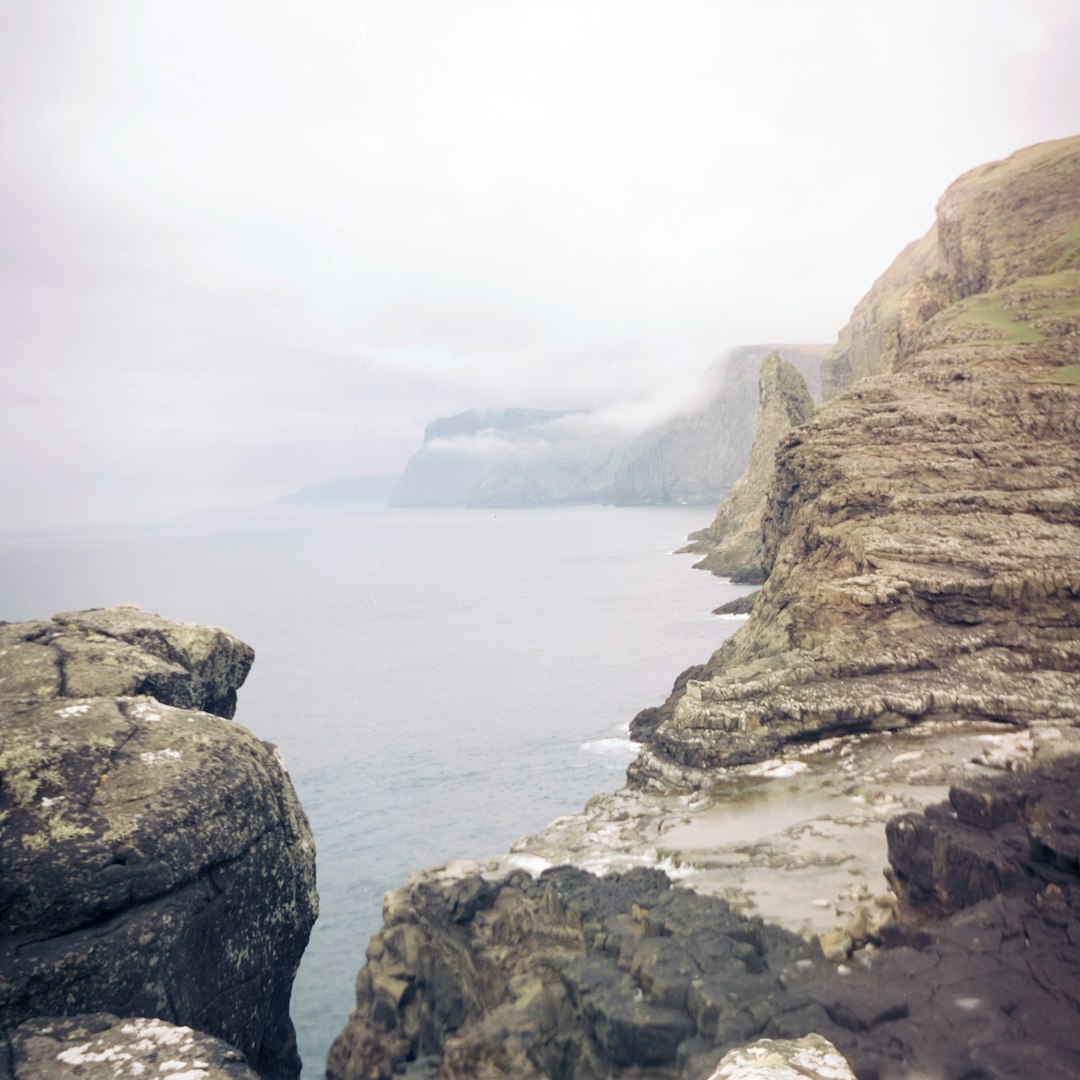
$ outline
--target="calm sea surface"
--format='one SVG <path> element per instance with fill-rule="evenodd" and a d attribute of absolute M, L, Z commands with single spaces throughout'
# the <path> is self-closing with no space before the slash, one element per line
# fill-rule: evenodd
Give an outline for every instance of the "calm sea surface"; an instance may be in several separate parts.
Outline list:
<path fill-rule="evenodd" d="M 706 658 L 739 623 L 710 616 L 711 609 L 744 591 L 691 568 L 691 558 L 669 554 L 711 516 L 698 508 L 584 508 L 533 510 L 351 510 L 72 535 L 0 536 L 0 620 L 43 618 L 59 611 L 129 602 L 174 619 L 223 626 L 256 648 L 256 665 L 241 693 L 236 720 L 280 746 L 315 833 L 321 913 L 294 989 L 293 1008 L 307 1078 L 320 1077 L 328 1046 L 344 1024 L 368 939 L 381 923 L 381 895 L 424 866 L 503 852 L 517 839 L 582 806 L 592 793 L 619 788 L 631 753 L 623 735 L 637 710 L 662 701 L 679 671 Z"/>

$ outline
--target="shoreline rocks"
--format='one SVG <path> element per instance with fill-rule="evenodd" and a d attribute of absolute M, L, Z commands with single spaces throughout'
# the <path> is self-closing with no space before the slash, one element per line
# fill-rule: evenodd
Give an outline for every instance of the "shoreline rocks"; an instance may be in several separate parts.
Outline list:
<path fill-rule="evenodd" d="M 288 1010 L 292 981 L 317 912 L 312 835 L 277 750 L 229 719 L 253 657 L 251 649 L 223 631 L 175 623 L 130 607 L 67 613 L 47 622 L 0 624 L 0 715 L 0 1023 L 5 1033 L 33 1018 L 99 1013 L 156 1018 L 217 1036 L 241 1050 L 261 1076 L 292 1080 L 301 1068 Z"/>

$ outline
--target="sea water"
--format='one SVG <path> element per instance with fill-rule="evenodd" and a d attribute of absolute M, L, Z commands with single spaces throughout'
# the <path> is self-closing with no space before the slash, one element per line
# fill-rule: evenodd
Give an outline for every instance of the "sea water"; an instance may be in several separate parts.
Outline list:
<path fill-rule="evenodd" d="M 523 510 L 358 510 L 257 515 L 161 527 L 0 538 L 0 620 L 43 618 L 60 611 L 130 602 L 173 619 L 222 626 L 256 648 L 256 664 L 240 694 L 236 720 L 280 747 L 315 834 L 321 912 L 294 987 L 292 1010 L 307 1078 L 320 1077 L 328 1047 L 346 1020 L 367 941 L 381 923 L 381 896 L 424 866 L 497 854 L 597 793 L 620 787 L 634 747 L 626 739 L 627 723 L 640 708 L 661 702 L 680 670 L 704 660 L 739 623 L 710 616 L 711 609 L 745 591 L 691 568 L 692 558 L 671 553 L 711 517 L 706 508 L 582 508 Z"/>

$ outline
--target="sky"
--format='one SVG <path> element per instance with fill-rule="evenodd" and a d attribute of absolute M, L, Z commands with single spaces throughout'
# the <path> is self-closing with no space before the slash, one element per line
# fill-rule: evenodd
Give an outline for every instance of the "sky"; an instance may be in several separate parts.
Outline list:
<path fill-rule="evenodd" d="M 962 172 L 1036 142 L 1080 133 L 1080 5 L 1071 0 L 527 0 L 185 0 L 0 0 L 0 530 L 163 519 L 200 509 L 253 506 L 308 484 L 401 470 L 430 420 L 472 407 L 601 408 L 652 419 L 732 346 L 763 342 L 832 342 L 858 300 L 903 246 L 931 226 L 936 198 Z"/>

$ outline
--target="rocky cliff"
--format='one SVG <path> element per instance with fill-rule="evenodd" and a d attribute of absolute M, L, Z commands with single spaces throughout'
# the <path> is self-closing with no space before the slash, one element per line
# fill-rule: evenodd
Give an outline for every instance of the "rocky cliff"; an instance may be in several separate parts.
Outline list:
<path fill-rule="evenodd" d="M 891 372 L 907 357 L 925 347 L 920 330 L 941 311 L 951 323 L 971 307 L 948 314 L 948 308 L 969 297 L 992 293 L 1022 280 L 1077 269 L 1080 264 L 1080 227 L 1077 216 L 1076 138 L 1037 145 L 971 171 L 952 184 L 937 203 L 935 223 L 923 238 L 907 246 L 856 307 L 836 346 L 822 363 L 822 395 L 828 400 L 862 377 Z M 1014 340 L 1026 320 L 994 303 L 976 307 L 989 317 L 989 339 Z M 1050 304 L 1051 313 L 1068 312 L 1071 305 Z"/>
<path fill-rule="evenodd" d="M 263 1077 L 295 1078 L 300 1068 L 289 1011 L 291 985 L 317 911 L 312 836 L 278 752 L 229 719 L 254 656 L 250 648 L 223 631 L 176 623 L 131 607 L 65 613 L 47 621 L 0 625 L 0 1025 L 20 1047 L 33 1018 L 102 1014 L 159 1019 L 205 1032 L 237 1047 Z"/>
<path fill-rule="evenodd" d="M 599 797 L 500 860 L 428 871 L 391 896 L 357 982 L 357 1006 L 328 1058 L 330 1077 L 387 1077 L 402 1067 L 416 1075 L 699 1080 L 731 1049 L 753 1038 L 824 1034 L 865 1079 L 1080 1076 L 1080 865 L 1076 845 L 1080 728 L 1080 138 L 1036 147 L 962 177 L 942 198 L 933 235 L 906 251 L 859 306 L 829 365 L 833 400 L 780 441 L 761 523 L 765 584 L 747 624 L 703 665 L 683 674 L 668 702 L 640 728 L 645 744 L 621 793 Z M 888 857 L 894 892 L 876 896 L 866 883 Z M 859 883 L 853 904 L 837 888 L 843 878 Z"/>
<path fill-rule="evenodd" d="M 768 488 L 773 476 L 776 448 L 789 431 L 809 418 L 814 410 L 813 400 L 799 371 L 773 351 L 762 362 L 759 380 L 758 411 L 748 466 L 718 510 L 716 518 L 708 528 L 692 536 L 688 551 L 706 555 L 696 566 L 735 581 L 756 584 L 764 581 L 764 552 L 761 531 Z"/>

